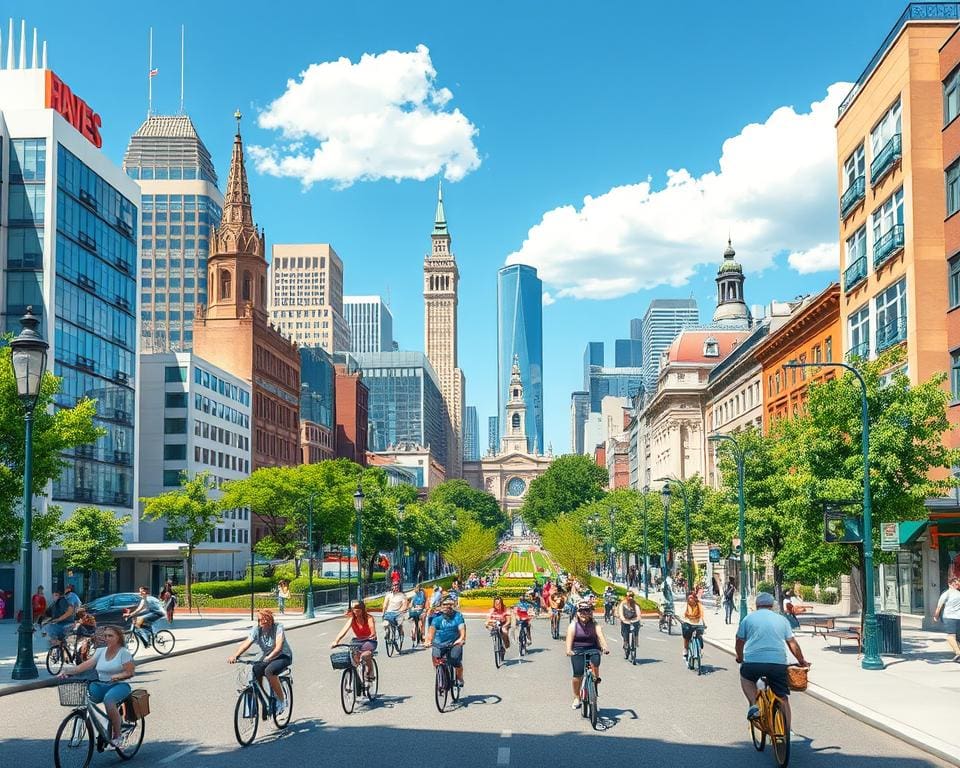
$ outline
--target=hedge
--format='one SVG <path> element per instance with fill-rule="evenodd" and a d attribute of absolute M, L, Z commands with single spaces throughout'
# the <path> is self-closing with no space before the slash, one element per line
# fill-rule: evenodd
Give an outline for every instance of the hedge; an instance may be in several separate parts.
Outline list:
<path fill-rule="evenodd" d="M 252 583 L 248 580 L 219 581 L 195 582 L 191 584 L 191 593 L 196 594 L 203 594 L 208 595 L 212 598 L 223 598 L 246 594 L 249 595 Z M 273 579 L 261 576 L 255 576 L 253 583 L 254 592 L 268 592 L 273 589 L 274 585 Z M 174 590 L 181 604 L 185 599 L 185 589 L 184 585 L 178 585 Z"/>
<path fill-rule="evenodd" d="M 599 577 L 591 575 L 589 581 L 590 590 L 601 596 L 608 585 L 614 587 L 614 592 L 619 599 L 625 596 L 627 589 L 623 587 L 613 584 Z M 642 610 L 649 611 L 658 611 L 659 607 L 655 602 L 641 597 L 637 594 L 637 590 L 633 590 L 636 596 L 636 601 Z"/>

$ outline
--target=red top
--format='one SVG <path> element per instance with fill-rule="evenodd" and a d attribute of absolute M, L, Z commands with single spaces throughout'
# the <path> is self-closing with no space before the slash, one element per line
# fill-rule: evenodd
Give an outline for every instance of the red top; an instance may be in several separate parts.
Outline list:
<path fill-rule="evenodd" d="M 32 609 L 33 615 L 38 617 L 43 615 L 46 610 L 47 604 L 46 598 L 43 595 L 35 594 L 32 597 Z"/>
<path fill-rule="evenodd" d="M 488 621 L 495 621 L 503 624 L 507 624 L 509 620 L 509 611 L 505 608 L 501 611 L 497 611 L 495 608 L 490 610 L 488 617 Z"/>
<path fill-rule="evenodd" d="M 373 632 L 369 625 L 369 621 L 366 623 L 361 623 L 355 616 L 351 618 L 351 628 L 356 638 L 361 639 L 367 639 L 373 636 Z"/>

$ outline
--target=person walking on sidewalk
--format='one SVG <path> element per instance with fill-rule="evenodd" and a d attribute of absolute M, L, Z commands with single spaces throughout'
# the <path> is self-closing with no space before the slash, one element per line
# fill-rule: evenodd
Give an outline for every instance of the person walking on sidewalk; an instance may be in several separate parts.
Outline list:
<path fill-rule="evenodd" d="M 725 624 L 732 624 L 731 618 L 734 608 L 734 598 L 736 591 L 736 585 L 734 577 L 730 576 L 728 582 L 723 591 L 723 602 L 725 614 Z"/>
<path fill-rule="evenodd" d="M 954 577 L 950 579 L 947 590 L 941 594 L 933 617 L 934 621 L 942 621 L 948 634 L 946 640 L 954 654 L 952 661 L 960 664 L 960 577 Z"/>
<path fill-rule="evenodd" d="M 32 618 L 34 623 L 39 625 L 42 621 L 47 608 L 47 601 L 44 592 L 43 586 L 38 586 L 36 592 L 31 599 Z"/>

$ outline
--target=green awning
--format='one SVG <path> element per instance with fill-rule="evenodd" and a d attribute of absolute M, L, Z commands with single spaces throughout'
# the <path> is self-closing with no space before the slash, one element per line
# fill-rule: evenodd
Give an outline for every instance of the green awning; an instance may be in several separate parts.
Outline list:
<path fill-rule="evenodd" d="M 915 543 L 919 536 L 925 532 L 929 520 L 919 520 L 917 521 L 904 521 L 899 523 L 899 529 L 900 545 L 903 546 Z"/>

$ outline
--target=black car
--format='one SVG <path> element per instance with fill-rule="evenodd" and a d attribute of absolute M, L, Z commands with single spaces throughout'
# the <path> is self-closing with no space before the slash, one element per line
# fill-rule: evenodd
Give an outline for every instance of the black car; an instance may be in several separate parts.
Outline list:
<path fill-rule="evenodd" d="M 98 625 L 111 624 L 123 626 L 129 621 L 123 617 L 123 612 L 127 610 L 133 611 L 140 602 L 140 594 L 135 592 L 124 592 L 100 597 L 84 605 L 85 610 L 96 618 Z M 151 609 L 163 614 L 165 613 L 161 602 L 153 596 L 147 596 L 148 604 Z"/>

